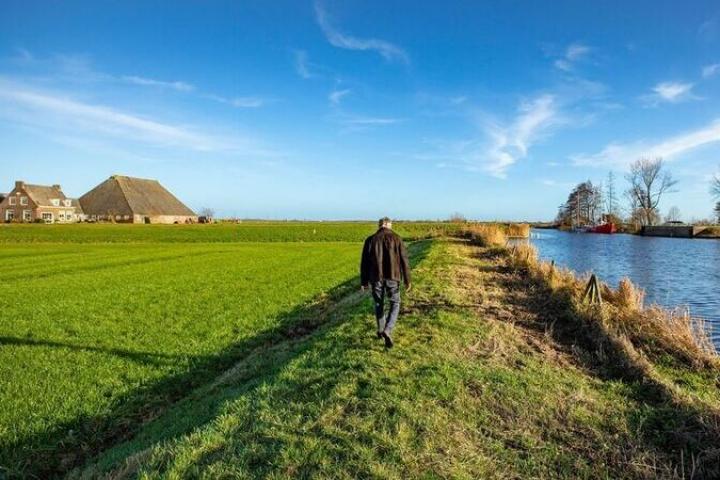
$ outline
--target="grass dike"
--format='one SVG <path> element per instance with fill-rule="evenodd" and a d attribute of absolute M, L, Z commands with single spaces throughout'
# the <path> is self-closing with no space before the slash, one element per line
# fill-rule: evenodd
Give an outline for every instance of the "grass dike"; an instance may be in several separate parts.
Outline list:
<path fill-rule="evenodd" d="M 414 290 L 405 296 L 394 349 L 387 351 L 375 337 L 369 299 L 355 294 L 310 319 L 313 327 L 257 349 L 219 377 L 191 393 L 129 440 L 115 445 L 69 476 L 73 478 L 582 478 L 718 478 L 718 366 L 716 354 L 704 344 L 695 323 L 678 319 L 674 327 L 664 328 L 656 311 L 641 308 L 635 291 L 611 291 L 603 286 L 604 307 L 584 304 L 581 281 L 568 273 L 538 263 L 531 250 L 510 250 L 483 239 L 498 235 L 490 231 L 486 237 L 425 241 L 412 249 L 415 266 Z"/>

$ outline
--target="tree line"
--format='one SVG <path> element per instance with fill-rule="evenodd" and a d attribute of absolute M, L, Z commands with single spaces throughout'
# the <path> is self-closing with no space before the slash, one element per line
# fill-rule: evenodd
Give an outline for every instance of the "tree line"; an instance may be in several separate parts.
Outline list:
<path fill-rule="evenodd" d="M 625 200 L 624 205 L 620 200 L 616 186 L 616 180 L 613 172 L 609 173 L 604 183 L 595 184 L 590 180 L 580 183 L 573 188 L 566 201 L 559 208 L 556 222 L 562 226 L 571 226 L 592 225 L 604 222 L 610 222 L 618 224 L 629 223 L 638 228 L 645 225 L 656 225 L 663 222 L 681 221 L 680 210 L 676 207 L 671 207 L 664 218 L 660 214 L 659 204 L 664 195 L 673 191 L 677 182 L 666 168 L 662 158 L 642 158 L 631 164 L 625 178 L 629 186 L 622 194 Z M 720 175 L 715 175 L 711 182 L 710 191 L 716 202 L 714 209 L 715 220 L 720 223 Z"/>

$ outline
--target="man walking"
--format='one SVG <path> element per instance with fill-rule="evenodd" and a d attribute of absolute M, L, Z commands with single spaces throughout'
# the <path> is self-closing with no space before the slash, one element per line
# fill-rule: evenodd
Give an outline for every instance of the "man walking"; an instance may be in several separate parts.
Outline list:
<path fill-rule="evenodd" d="M 363 291 L 370 286 L 375 305 L 375 313 L 377 321 L 377 337 L 384 339 L 386 348 L 390 348 L 394 345 L 391 334 L 397 320 L 400 308 L 400 282 L 404 282 L 407 291 L 411 290 L 411 279 L 407 251 L 401 238 L 392 231 L 392 223 L 389 218 L 385 217 L 378 221 L 378 231 L 373 235 L 367 238 L 363 247 L 361 262 L 361 287 Z M 389 311 L 385 314 L 385 297 L 389 299 Z"/>

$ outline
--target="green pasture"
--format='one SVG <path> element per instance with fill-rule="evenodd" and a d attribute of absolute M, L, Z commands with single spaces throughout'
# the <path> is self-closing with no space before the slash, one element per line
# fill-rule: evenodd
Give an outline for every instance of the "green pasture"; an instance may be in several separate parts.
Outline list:
<path fill-rule="evenodd" d="M 74 224 L 64 225 L 0 224 L 0 243 L 62 242 L 67 243 L 153 243 L 157 242 L 182 243 L 277 242 L 361 242 L 377 228 L 375 222 L 266 222 L 252 221 L 239 223 L 224 223 L 209 225 L 141 225 L 119 224 Z M 394 226 L 395 230 L 406 239 L 411 240 L 439 236 L 456 232 L 462 225 L 442 222 L 397 222 Z"/>
<path fill-rule="evenodd" d="M 202 244 L 198 243 L 100 244 L 13 244 L 0 247 L 0 371 L 0 465 L 11 472 L 49 475 L 131 432 L 136 425 L 158 414 L 165 405 L 207 380 L 252 348 L 271 342 L 280 331 L 296 321 L 299 307 L 353 287 L 344 284 L 357 276 L 359 245 L 355 243 L 293 243 Z M 34 226 L 26 232 L 41 231 L 44 226 Z"/>

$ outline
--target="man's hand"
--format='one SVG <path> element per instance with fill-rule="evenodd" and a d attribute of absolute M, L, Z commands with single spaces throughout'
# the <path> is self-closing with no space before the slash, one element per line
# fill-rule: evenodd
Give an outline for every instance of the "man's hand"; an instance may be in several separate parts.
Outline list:
<path fill-rule="evenodd" d="M 405 286 L 405 288 L 406 292 L 410 292 L 412 289 L 412 283 L 407 283 Z"/>
<path fill-rule="evenodd" d="M 368 286 L 369 285 L 361 285 L 360 290 L 362 291 L 360 292 L 365 292 L 367 290 Z"/>

